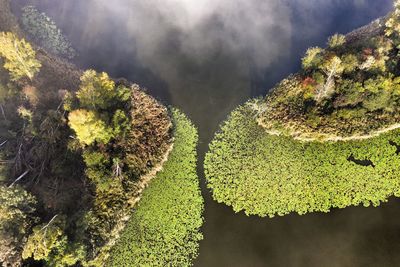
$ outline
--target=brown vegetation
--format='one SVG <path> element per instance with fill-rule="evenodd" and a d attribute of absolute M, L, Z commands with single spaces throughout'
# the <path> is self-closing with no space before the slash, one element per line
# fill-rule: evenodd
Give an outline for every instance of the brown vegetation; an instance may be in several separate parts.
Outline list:
<path fill-rule="evenodd" d="M 139 175 L 143 174 L 143 171 L 153 167 L 160 161 L 160 159 L 168 149 L 172 135 L 171 131 L 172 125 L 167 109 L 154 99 L 150 97 L 140 89 L 138 85 L 134 85 L 132 88 L 132 108 L 131 115 L 132 119 L 135 123 L 127 136 L 121 145 L 126 148 L 125 153 L 127 154 L 130 170 L 135 172 Z"/>

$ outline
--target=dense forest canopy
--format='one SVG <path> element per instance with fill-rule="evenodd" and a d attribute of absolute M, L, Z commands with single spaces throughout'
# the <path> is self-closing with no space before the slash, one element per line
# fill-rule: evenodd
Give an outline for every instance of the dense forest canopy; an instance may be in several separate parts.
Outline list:
<path fill-rule="evenodd" d="M 187 251 L 181 250 L 174 244 L 161 252 L 171 255 L 179 253 L 179 260 L 189 265 L 197 254 L 198 242 L 201 238 L 199 231 L 202 221 L 203 200 L 199 192 L 198 178 L 195 172 L 197 133 L 186 117 L 177 111 L 168 108 L 146 93 L 144 89 L 123 79 L 113 79 L 106 73 L 99 73 L 94 70 L 82 71 L 66 60 L 78 55 L 52 19 L 32 6 L 23 7 L 20 20 L 22 28 L 9 9 L 9 1 L 0 0 L 1 19 L 0 32 L 0 189 L 0 266 L 24 266 L 28 264 L 39 264 L 45 266 L 104 266 L 122 232 L 128 239 L 140 233 L 131 230 L 123 231 L 126 225 L 133 227 L 140 222 L 130 216 L 137 211 L 151 214 L 153 220 L 163 220 L 166 211 L 162 203 L 179 204 L 167 221 L 181 228 L 177 233 L 170 227 L 165 229 L 164 236 L 155 236 L 152 243 L 148 242 L 149 249 L 155 249 L 158 243 L 169 242 L 165 237 L 174 238 L 180 243 L 181 234 L 187 233 L 183 240 L 188 244 Z M 144 191 L 146 199 L 152 199 L 153 205 L 137 207 Z M 177 189 L 182 200 L 176 203 L 173 195 Z M 155 185 L 147 189 L 153 178 L 158 180 Z M 172 187 L 162 195 L 159 190 Z M 144 221 L 140 225 L 148 224 L 150 228 L 151 221 Z M 191 213 L 190 218 L 185 218 L 187 211 Z"/>
<path fill-rule="evenodd" d="M 388 129 L 398 128 L 400 92 L 399 64 L 400 32 L 400 3 L 395 1 L 395 11 L 391 14 L 347 35 L 336 34 L 328 40 L 328 47 L 324 49 L 317 47 L 309 48 L 302 60 L 302 70 L 279 83 L 264 100 L 254 103 L 254 107 L 257 111 L 259 124 L 265 128 L 269 133 L 289 135 L 302 140 L 331 140 L 355 137 L 366 137 L 377 134 Z"/>

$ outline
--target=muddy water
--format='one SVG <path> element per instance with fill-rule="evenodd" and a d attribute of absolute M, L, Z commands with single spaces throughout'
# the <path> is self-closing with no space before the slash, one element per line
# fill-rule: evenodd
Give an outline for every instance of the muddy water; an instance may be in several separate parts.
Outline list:
<path fill-rule="evenodd" d="M 215 16 L 209 16 L 197 26 L 189 29 L 174 25 L 164 19 L 161 13 L 153 13 L 140 6 L 140 21 L 132 19 L 134 12 L 126 12 L 135 0 L 124 0 L 108 1 L 118 8 L 112 9 L 101 0 L 39 0 L 33 1 L 13 0 L 15 9 L 27 2 L 33 3 L 54 18 L 81 54 L 76 63 L 83 68 L 94 68 L 99 71 L 106 71 L 115 77 L 125 77 L 147 87 L 150 93 L 165 103 L 179 107 L 192 119 L 199 129 L 200 137 L 198 169 L 206 205 L 204 216 L 206 221 L 202 229 L 204 236 L 195 266 L 209 267 L 276 266 L 400 266 L 400 200 L 392 199 L 378 208 L 353 207 L 342 210 L 335 210 L 328 214 L 312 214 L 304 216 L 290 215 L 282 218 L 266 219 L 236 214 L 230 208 L 212 201 L 210 192 L 206 189 L 202 165 L 207 146 L 219 125 L 231 110 L 251 97 L 265 94 L 278 81 L 299 68 L 301 56 L 307 47 L 324 44 L 327 37 L 337 32 L 345 33 L 387 13 L 391 7 L 391 0 L 344 0 L 321 1 L 271 0 L 259 1 L 270 20 L 259 18 L 260 14 L 255 12 L 254 19 L 260 19 L 261 27 L 259 31 L 266 38 L 260 39 L 235 26 L 231 28 L 227 24 L 236 22 L 229 19 L 222 20 Z M 249 18 L 242 23 L 258 27 Z M 234 43 L 225 40 L 232 35 Z M 188 44 L 186 40 L 191 38 L 196 41 Z M 256 50 L 262 51 L 265 57 L 260 56 Z M 230 29 L 231 35 L 223 35 Z M 273 11 L 268 11 L 269 2 Z M 249 34 L 241 39 L 242 34 Z"/>

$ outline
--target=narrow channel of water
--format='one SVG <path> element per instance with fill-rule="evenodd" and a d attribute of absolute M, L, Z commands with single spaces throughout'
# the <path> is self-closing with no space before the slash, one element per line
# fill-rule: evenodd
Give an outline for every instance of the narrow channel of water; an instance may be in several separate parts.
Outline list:
<path fill-rule="evenodd" d="M 201 243 L 200 254 L 194 266 L 210 267 L 305 266 L 398 266 L 400 259 L 400 200 L 394 199 L 378 208 L 353 207 L 342 210 L 335 210 L 328 214 L 292 215 L 272 219 L 252 217 L 234 213 L 231 208 L 218 204 L 212 200 L 210 192 L 206 189 L 202 166 L 207 147 L 219 125 L 234 108 L 251 97 L 263 95 L 278 81 L 299 68 L 301 56 L 308 46 L 323 45 L 330 34 L 348 32 L 386 14 L 391 8 L 392 0 L 351 0 L 345 1 L 323 0 L 249 0 L 235 6 L 229 5 L 228 13 L 224 11 L 224 5 L 230 1 L 214 1 L 223 4 L 215 7 L 214 13 L 200 13 L 196 6 L 186 6 L 180 11 L 178 3 L 187 1 L 176 1 L 176 6 L 155 7 L 142 0 L 95 0 L 13 0 L 15 9 L 28 2 L 34 4 L 54 18 L 80 52 L 77 63 L 80 67 L 106 71 L 115 77 L 124 77 L 147 87 L 150 93 L 166 103 L 181 108 L 199 128 L 200 139 L 199 152 L 199 174 L 206 204 L 204 216 L 206 221 L 203 227 L 204 239 Z M 179 16 L 180 12 L 186 12 L 187 18 Z M 235 4 L 241 1 L 232 0 Z M 193 21 L 191 15 L 198 20 Z"/>

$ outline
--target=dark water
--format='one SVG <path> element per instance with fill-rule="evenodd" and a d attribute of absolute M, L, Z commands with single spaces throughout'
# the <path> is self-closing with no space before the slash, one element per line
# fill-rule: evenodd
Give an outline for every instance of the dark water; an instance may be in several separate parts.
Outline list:
<path fill-rule="evenodd" d="M 202 229 L 204 236 L 195 266 L 211 267 L 216 266 L 381 266 L 400 266 L 400 200 L 392 199 L 378 208 L 353 207 L 342 210 L 335 210 L 328 214 L 293 215 L 272 219 L 252 217 L 234 213 L 229 207 L 215 203 L 205 185 L 202 164 L 207 147 L 219 125 L 234 108 L 251 97 L 265 94 L 278 81 L 299 68 L 301 56 L 308 46 L 323 45 L 330 34 L 348 32 L 386 14 L 391 8 L 391 0 L 297 0 L 283 0 L 215 1 L 221 4 L 201 13 L 200 19 L 194 22 L 191 18 L 199 15 L 199 8 L 191 6 L 180 12 L 178 1 L 174 4 L 152 0 L 118 0 L 114 1 L 92 0 L 85 1 L 73 0 L 14 0 L 15 8 L 27 2 L 33 3 L 54 18 L 81 54 L 76 63 L 82 68 L 93 68 L 99 71 L 106 71 L 115 77 L 125 77 L 147 87 L 150 93 L 166 103 L 181 108 L 199 128 L 200 137 L 199 154 L 199 173 L 206 205 L 204 216 L 206 221 Z M 186 11 L 189 19 L 179 15 Z"/>

